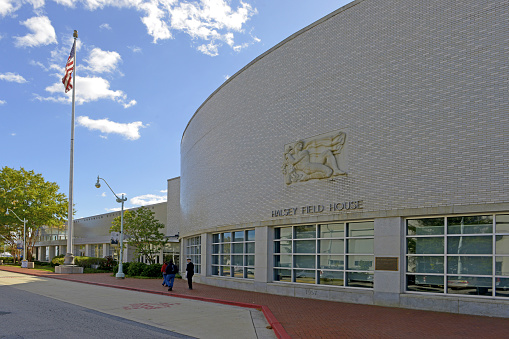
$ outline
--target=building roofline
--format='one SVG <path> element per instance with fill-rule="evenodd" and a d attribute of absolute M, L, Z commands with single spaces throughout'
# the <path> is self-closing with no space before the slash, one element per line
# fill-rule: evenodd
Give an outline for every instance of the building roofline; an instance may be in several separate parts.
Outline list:
<path fill-rule="evenodd" d="M 318 20 L 298 31 L 271 48 L 257 57 L 245 66 L 230 77 L 211 94 L 209 96 L 199 107 L 195 112 L 188 122 L 184 131 L 181 138 L 181 143 L 186 132 L 190 124 L 194 118 L 205 104 L 218 92 L 237 76 L 257 62 L 266 56 L 307 31 L 339 14 L 344 11 L 366 0 L 355 0 L 347 4 L 332 12 Z"/>

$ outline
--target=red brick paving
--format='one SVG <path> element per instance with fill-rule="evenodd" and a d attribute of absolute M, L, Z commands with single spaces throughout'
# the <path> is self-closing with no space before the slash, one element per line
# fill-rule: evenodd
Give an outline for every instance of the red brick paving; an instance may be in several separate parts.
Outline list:
<path fill-rule="evenodd" d="M 165 287 L 161 286 L 162 280 L 152 279 L 117 279 L 108 273 L 98 274 L 65 275 L 36 270 L 30 270 L 7 266 L 0 266 L 0 269 L 10 271 L 48 277 L 141 290 L 154 293 L 163 293 L 176 296 L 195 298 L 210 298 L 220 302 L 230 302 L 266 306 L 285 330 L 277 335 L 285 337 L 284 331 L 292 338 L 477 338 L 509 338 L 509 319 L 414 310 L 335 302 L 275 295 L 223 288 L 194 283 L 194 290 L 187 290 L 187 282 L 176 278 L 173 292 L 167 292 Z"/>

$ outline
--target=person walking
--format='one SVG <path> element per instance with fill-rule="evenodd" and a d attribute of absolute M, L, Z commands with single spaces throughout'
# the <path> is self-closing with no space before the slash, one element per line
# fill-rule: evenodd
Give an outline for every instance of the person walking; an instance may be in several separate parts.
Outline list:
<path fill-rule="evenodd" d="M 166 272 L 167 262 L 163 262 L 163 264 L 161 270 L 163 277 L 163 281 L 162 286 L 167 286 L 166 281 Z"/>
<path fill-rule="evenodd" d="M 194 265 L 191 260 L 191 258 L 187 258 L 186 275 L 189 289 L 192 290 L 192 278 L 194 274 Z"/>
<path fill-rule="evenodd" d="M 169 286 L 168 291 L 172 291 L 172 289 L 174 282 L 175 276 L 178 271 L 178 269 L 176 265 L 174 264 L 172 260 L 170 260 L 166 268 L 166 277 L 167 277 L 166 281 L 168 288 Z"/>

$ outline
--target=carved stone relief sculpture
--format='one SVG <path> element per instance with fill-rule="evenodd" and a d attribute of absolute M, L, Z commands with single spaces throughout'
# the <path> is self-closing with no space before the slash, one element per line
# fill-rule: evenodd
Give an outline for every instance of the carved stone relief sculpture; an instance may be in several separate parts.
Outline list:
<path fill-rule="evenodd" d="M 325 179 L 348 174 L 340 168 L 340 161 L 338 161 L 346 141 L 346 133 L 341 131 L 337 131 L 315 137 L 297 141 L 291 144 L 285 146 L 284 160 L 282 168 L 285 179 L 285 183 L 289 185 L 293 183 L 307 181 L 313 179 Z"/>

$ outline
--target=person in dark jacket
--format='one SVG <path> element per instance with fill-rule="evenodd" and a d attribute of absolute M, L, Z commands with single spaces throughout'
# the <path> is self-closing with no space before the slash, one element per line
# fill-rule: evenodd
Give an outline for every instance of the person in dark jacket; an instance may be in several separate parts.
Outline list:
<path fill-rule="evenodd" d="M 187 260 L 186 273 L 188 284 L 189 289 L 192 289 L 192 278 L 194 274 L 194 265 L 189 257 Z"/>
<path fill-rule="evenodd" d="M 166 268 L 166 281 L 169 288 L 168 287 L 168 291 L 172 291 L 172 289 L 174 282 L 175 276 L 178 272 L 178 269 L 176 265 L 174 264 L 172 260 L 170 260 Z"/>

